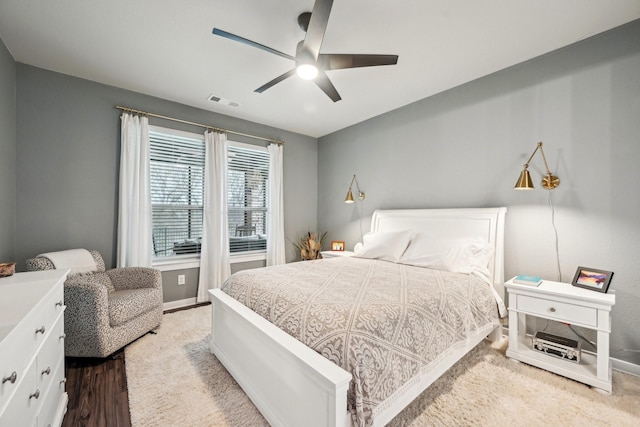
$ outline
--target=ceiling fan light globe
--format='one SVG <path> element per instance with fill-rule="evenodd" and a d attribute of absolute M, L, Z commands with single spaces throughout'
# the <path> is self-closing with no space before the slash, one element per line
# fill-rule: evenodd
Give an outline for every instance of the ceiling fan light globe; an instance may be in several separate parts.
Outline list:
<path fill-rule="evenodd" d="M 318 74 L 318 70 L 317 67 L 311 64 L 301 64 L 296 68 L 296 72 L 299 77 L 305 80 L 311 80 L 315 79 Z"/>

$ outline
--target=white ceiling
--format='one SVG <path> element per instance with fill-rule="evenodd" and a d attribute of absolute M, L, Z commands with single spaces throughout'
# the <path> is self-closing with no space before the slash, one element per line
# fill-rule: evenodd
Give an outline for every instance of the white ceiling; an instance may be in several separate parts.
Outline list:
<path fill-rule="evenodd" d="M 297 24 L 297 15 L 313 8 L 313 0 L 192 0 L 188 1 L 166 0 L 0 0 L 0 36 L 16 61 L 50 70 L 178 102 L 200 108 L 315 137 L 319 137 L 631 21 L 640 18 L 640 0 L 335 0 L 320 53 L 398 54 L 398 65 L 331 71 L 327 73 L 343 99 L 335 104 L 312 83 L 292 77 L 261 94 L 253 93 L 255 89 L 291 68 L 293 63 L 287 59 L 211 34 L 214 26 L 295 56 L 295 45 L 305 36 Z M 242 104 L 236 108 L 213 103 L 207 99 L 211 94 Z"/>

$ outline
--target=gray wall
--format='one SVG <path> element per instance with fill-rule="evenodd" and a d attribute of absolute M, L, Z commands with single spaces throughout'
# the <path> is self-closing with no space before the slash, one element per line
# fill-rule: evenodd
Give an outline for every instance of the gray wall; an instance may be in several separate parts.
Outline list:
<path fill-rule="evenodd" d="M 16 133 L 16 63 L 0 39 L 0 225 L 0 263 L 15 261 L 15 230 L 16 208 L 16 146 L 17 142 Z"/>
<path fill-rule="evenodd" d="M 42 252 L 81 247 L 100 250 L 108 266 L 114 266 L 116 254 L 117 205 L 120 141 L 120 112 L 114 106 L 122 105 L 195 122 L 209 124 L 241 132 L 285 141 L 284 156 L 285 235 L 292 239 L 317 225 L 317 139 L 205 111 L 168 101 L 25 65 L 17 64 L 17 220 L 15 252 L 20 268 L 24 268 L 24 261 Z M 151 124 L 200 133 L 202 129 L 150 117 Z M 180 289 L 166 289 L 167 295 L 178 300 L 184 291 Z M 289 245 L 288 260 L 296 258 L 293 247 Z M 175 282 L 165 272 L 167 287 Z M 194 290 L 196 285 L 190 281 L 185 288 Z M 242 142 L 257 143 L 247 138 Z M 188 272 L 189 278 L 198 276 Z"/>
<path fill-rule="evenodd" d="M 185 300 L 194 298 L 197 293 L 198 280 L 199 276 L 199 267 L 179 270 L 165 271 L 162 272 L 163 287 L 163 298 L 164 302 L 171 302 L 178 301 L 182 303 Z M 231 264 L 231 273 L 247 269 L 265 267 L 266 261 L 251 261 L 249 262 L 235 263 Z M 185 285 L 178 285 L 178 275 L 185 275 Z"/>
<path fill-rule="evenodd" d="M 551 193 L 555 213 L 562 280 L 570 283 L 578 265 L 615 271 L 611 287 L 616 292 L 617 302 L 613 312 L 612 355 L 640 365 L 640 354 L 620 349 L 640 349 L 639 323 L 640 285 L 638 266 L 640 259 L 640 192 L 637 188 L 640 176 L 640 20 L 628 25 L 418 102 L 319 139 L 318 229 L 330 231 L 327 240 L 346 240 L 349 250 L 360 238 L 357 204 L 346 206 L 343 202 L 352 174 L 356 173 L 366 199 L 362 204 L 365 233 L 374 209 L 507 206 L 506 245 L 506 277 L 522 274 L 539 275 L 551 280 L 558 280 L 552 213 L 548 204 L 549 193 L 538 184 L 545 168 L 538 153 L 529 168 L 538 187 L 532 192 L 514 192 L 513 187 L 525 162 L 539 141 L 543 141 L 550 169 L 560 177 L 561 185 Z M 572 335 L 564 326 L 564 334 Z"/>

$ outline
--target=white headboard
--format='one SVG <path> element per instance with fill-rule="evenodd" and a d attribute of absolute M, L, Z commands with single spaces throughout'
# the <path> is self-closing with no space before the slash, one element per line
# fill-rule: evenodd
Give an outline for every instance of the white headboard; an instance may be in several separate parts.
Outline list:
<path fill-rule="evenodd" d="M 498 208 L 441 209 L 376 210 L 373 215 L 371 227 L 371 231 L 391 231 L 412 230 L 430 235 L 436 238 L 450 238 L 481 237 L 486 239 L 494 248 L 495 252 L 494 257 L 489 266 L 493 279 L 494 286 L 500 296 L 504 298 L 504 226 L 507 207 Z"/>

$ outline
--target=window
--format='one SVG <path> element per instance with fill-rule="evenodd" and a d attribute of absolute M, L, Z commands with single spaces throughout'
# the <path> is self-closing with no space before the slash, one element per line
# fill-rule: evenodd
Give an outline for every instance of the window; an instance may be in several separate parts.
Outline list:
<path fill-rule="evenodd" d="M 150 141 L 150 164 L 154 258 L 199 256 L 201 249 L 205 152 L 204 136 L 151 126 L 149 131 Z M 268 201 L 269 153 L 265 147 L 229 142 L 228 156 L 228 223 L 231 256 L 249 252 L 266 252 Z"/>
<path fill-rule="evenodd" d="M 150 167 L 153 228 L 152 232 L 154 257 L 164 257 L 199 253 L 202 233 L 204 166 L 205 153 L 204 140 L 202 136 L 166 129 L 150 127 Z"/>
<path fill-rule="evenodd" d="M 228 176 L 228 218 L 230 249 L 230 254 L 252 251 L 261 251 L 266 252 L 268 201 L 269 154 L 266 148 L 236 143 L 229 143 Z"/>

